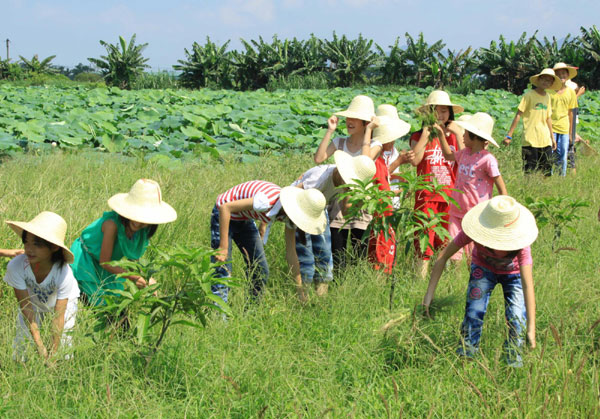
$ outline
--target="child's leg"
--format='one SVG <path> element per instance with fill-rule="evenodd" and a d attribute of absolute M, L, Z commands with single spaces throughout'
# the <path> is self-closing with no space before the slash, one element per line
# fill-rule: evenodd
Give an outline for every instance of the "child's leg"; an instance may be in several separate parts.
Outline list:
<path fill-rule="evenodd" d="M 509 330 L 508 338 L 504 345 L 506 352 L 509 365 L 518 366 L 522 366 L 521 353 L 524 342 L 524 334 L 526 330 L 526 310 L 520 274 L 511 274 L 507 275 L 499 275 L 503 291 L 505 303 L 505 315 Z"/>
<path fill-rule="evenodd" d="M 537 170 L 541 171 L 546 177 L 551 176 L 552 172 L 552 146 L 546 146 L 548 147 L 535 148 L 537 156 Z"/>
<path fill-rule="evenodd" d="M 523 146 L 522 149 L 523 171 L 527 174 L 533 173 L 536 169 L 537 165 L 537 154 L 534 148 L 530 146 Z"/>
<path fill-rule="evenodd" d="M 460 218 L 450 214 L 449 220 L 449 224 L 448 231 L 453 240 L 462 230 L 461 224 L 462 220 L 462 217 Z M 450 259 L 454 261 L 458 261 L 462 260 L 463 249 L 462 248 L 453 255 Z"/>
<path fill-rule="evenodd" d="M 315 236 L 296 230 L 295 239 L 296 251 L 300 267 L 300 271 L 302 282 L 308 284 L 312 283 L 315 275 L 315 255 L 313 251 L 313 238 L 319 236 Z"/>
<path fill-rule="evenodd" d="M 350 231 L 350 238 L 354 255 L 354 257 L 362 259 L 366 258 L 368 251 L 368 240 L 363 240 L 366 230 L 361 229 L 357 228 L 351 228 Z"/>
<path fill-rule="evenodd" d="M 331 247 L 333 259 L 334 269 L 337 270 L 344 266 L 345 253 L 347 242 L 348 237 L 349 229 L 345 229 L 330 227 L 331 239 Z"/>
<path fill-rule="evenodd" d="M 555 155 L 556 164 L 559 170 L 559 174 L 562 176 L 566 176 L 567 162 L 567 156 L 569 144 L 569 134 L 563 134 L 553 133 L 554 137 L 557 144 L 557 148 L 553 152 L 554 157 Z"/>
<path fill-rule="evenodd" d="M 496 275 L 490 271 L 476 264 L 472 264 L 470 277 L 467 290 L 466 301 L 465 314 L 463 322 L 461 326 L 461 335 L 464 343 L 456 350 L 459 355 L 472 356 L 476 354 L 478 350 L 485 313 L 486 313 L 491 293 L 497 283 Z"/>
<path fill-rule="evenodd" d="M 78 300 L 77 299 L 73 300 L 68 301 L 65 313 L 63 333 L 61 337 L 61 348 L 70 348 L 72 345 L 72 340 L 73 338 L 71 332 L 75 325 L 76 315 L 78 308 Z M 72 359 L 72 354 L 67 352 L 65 355 L 65 359 Z"/>
<path fill-rule="evenodd" d="M 227 259 L 227 263 L 216 268 L 215 269 L 215 278 L 230 278 L 232 270 L 231 257 L 232 242 L 231 235 L 233 226 L 236 222 L 231 220 L 229 236 L 229 243 Z M 220 234 L 219 211 L 215 204 L 211 216 L 211 248 L 215 250 L 219 248 L 220 242 Z M 216 284 L 210 287 L 213 294 L 222 298 L 226 303 L 228 300 L 228 295 L 229 287 L 223 284 Z M 210 260 L 214 263 L 216 261 L 213 256 Z"/>
<path fill-rule="evenodd" d="M 323 233 L 319 235 L 311 236 L 312 251 L 313 251 L 315 263 L 315 273 L 314 278 L 315 282 L 330 282 L 333 278 L 333 258 L 331 248 L 331 236 L 328 217 L 327 218 L 327 224 Z"/>
<path fill-rule="evenodd" d="M 13 360 L 21 362 L 25 362 L 28 360 L 27 353 L 27 349 L 28 343 L 34 343 L 28 326 L 24 318 L 20 309 L 16 320 L 16 334 L 13 343 Z M 42 325 L 42 318 L 38 312 L 34 308 L 37 325 Z"/>
<path fill-rule="evenodd" d="M 267 281 L 269 273 L 268 265 L 265 254 L 262 240 L 255 222 L 251 220 L 245 221 L 237 221 L 235 226 L 233 227 L 232 238 L 241 252 L 247 265 L 247 274 L 251 276 L 251 295 L 255 297 L 262 293 L 263 288 Z"/>

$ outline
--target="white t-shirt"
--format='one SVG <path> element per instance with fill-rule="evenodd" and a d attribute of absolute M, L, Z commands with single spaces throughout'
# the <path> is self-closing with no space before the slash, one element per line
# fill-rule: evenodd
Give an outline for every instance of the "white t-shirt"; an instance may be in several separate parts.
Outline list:
<path fill-rule="evenodd" d="M 53 265 L 51 270 L 44 280 L 38 284 L 36 280 L 27 257 L 24 253 L 12 259 L 8 264 L 4 280 L 7 284 L 16 289 L 21 290 L 27 290 L 30 297 L 31 302 L 39 312 L 49 312 L 53 311 L 57 300 L 62 299 L 66 299 L 73 300 L 79 297 L 80 291 L 75 278 L 70 267 L 67 263 L 62 264 L 56 263 Z"/>
<path fill-rule="evenodd" d="M 316 166 L 306 171 L 301 178 L 293 182 L 291 186 L 296 186 L 302 183 L 304 190 L 314 188 L 322 192 L 328 203 L 334 195 L 335 196 L 338 191 L 333 184 L 333 173 L 336 167 L 333 163 L 329 165 L 322 165 Z"/>
<path fill-rule="evenodd" d="M 362 147 L 356 152 L 350 152 L 348 149 L 347 144 L 349 140 L 349 137 L 337 137 L 332 140 L 332 142 L 337 150 L 342 150 L 347 153 L 354 157 L 360 156 L 362 153 Z M 370 145 L 371 149 L 372 148 L 376 146 L 382 147 L 382 144 L 378 141 L 372 141 Z M 340 148 L 340 142 L 343 141 L 343 148 Z"/>

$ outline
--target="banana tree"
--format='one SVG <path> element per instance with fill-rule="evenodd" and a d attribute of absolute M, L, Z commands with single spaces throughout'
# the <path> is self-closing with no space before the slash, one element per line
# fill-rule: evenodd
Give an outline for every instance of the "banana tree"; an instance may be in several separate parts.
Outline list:
<path fill-rule="evenodd" d="M 344 87 L 350 86 L 357 82 L 366 80 L 366 73 L 369 68 L 376 67 L 379 59 L 378 54 L 372 50 L 373 44 L 373 40 L 366 40 L 360 33 L 358 38 L 354 40 L 350 40 L 344 35 L 339 38 L 334 31 L 332 40 L 324 40 L 323 49 L 326 57 L 329 61 L 331 71 L 335 78 L 338 85 Z"/>
<path fill-rule="evenodd" d="M 57 55 L 52 55 L 40 61 L 37 54 L 36 54 L 29 60 L 21 56 L 19 56 L 26 72 L 41 74 L 46 74 L 57 73 L 57 70 L 51 67 L 51 62 Z"/>
<path fill-rule="evenodd" d="M 229 40 L 220 46 L 214 43 L 207 37 L 205 45 L 201 45 L 196 42 L 193 43 L 191 52 L 184 48 L 184 50 L 187 60 L 178 60 L 178 64 L 172 66 L 176 70 L 181 71 L 180 80 L 184 86 L 188 87 L 197 88 L 212 86 L 220 88 L 232 88 L 231 72 L 232 70 L 231 55 L 227 48 L 230 42 Z"/>
<path fill-rule="evenodd" d="M 399 46 L 400 40 L 398 36 L 393 45 L 390 45 L 390 50 L 388 54 L 378 45 L 375 46 L 379 54 L 381 63 L 380 67 L 381 81 L 387 84 L 406 84 L 406 78 L 409 73 L 410 75 L 410 67 L 407 63 L 405 56 L 405 51 Z"/>
<path fill-rule="evenodd" d="M 581 27 L 581 35 L 579 39 L 580 44 L 583 49 L 584 56 L 584 60 L 581 66 L 582 68 L 582 72 L 588 86 L 594 88 L 598 88 L 600 85 L 600 33 L 597 27 L 594 25 L 588 29 Z"/>
<path fill-rule="evenodd" d="M 441 52 L 445 45 L 441 39 L 431 45 L 428 44 L 424 39 L 422 31 L 416 40 L 408 33 L 405 34 L 407 46 L 404 55 L 405 60 L 407 61 L 411 72 L 414 76 L 414 83 L 419 87 L 424 83 L 431 81 L 432 77 L 431 72 L 436 70 L 436 65 L 432 66 L 433 62 L 438 62 L 441 56 Z"/>

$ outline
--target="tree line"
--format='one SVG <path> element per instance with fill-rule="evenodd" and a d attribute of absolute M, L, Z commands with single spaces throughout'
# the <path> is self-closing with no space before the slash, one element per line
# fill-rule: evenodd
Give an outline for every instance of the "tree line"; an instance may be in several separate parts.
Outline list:
<path fill-rule="evenodd" d="M 262 88 L 293 87 L 308 88 L 344 87 L 367 84 L 430 86 L 464 92 L 489 88 L 502 89 L 519 94 L 527 87 L 529 76 L 560 61 L 579 67 L 578 83 L 594 90 L 600 86 L 600 33 L 595 25 L 590 28 L 580 27 L 580 35 L 573 37 L 569 35 L 559 42 L 555 37 L 538 39 L 537 32 L 529 37 L 525 32 L 515 41 L 506 39 L 502 35 L 485 47 L 456 50 L 448 49 L 442 39 L 428 44 L 421 33 L 415 38 L 406 32 L 402 43 L 399 36 L 387 50 L 361 34 L 355 40 L 334 32 L 331 39 L 320 39 L 312 35 L 307 40 L 291 39 L 280 39 L 276 34 L 269 42 L 261 37 L 256 40 L 241 40 L 242 46 L 240 50 L 229 49 L 230 40 L 218 46 L 208 36 L 204 44 L 194 42 L 190 48 L 183 49 L 185 57 L 172 66 L 177 75 L 173 77 L 180 86 L 193 89 L 204 88 L 251 90 Z M 100 57 L 87 59 L 108 84 L 127 89 L 135 87 L 137 79 L 145 77 L 148 59 L 142 55 L 148 43 L 136 44 L 134 34 L 128 42 L 120 36 L 116 44 L 100 41 L 108 53 Z M 61 70 L 49 64 L 53 56 L 41 61 L 35 56 L 31 61 L 21 57 L 20 67 L 33 72 Z M 0 60 L 0 78 L 10 77 L 10 67 L 17 64 Z M 92 73 L 87 66 L 81 64 L 74 69 L 84 74 Z"/>

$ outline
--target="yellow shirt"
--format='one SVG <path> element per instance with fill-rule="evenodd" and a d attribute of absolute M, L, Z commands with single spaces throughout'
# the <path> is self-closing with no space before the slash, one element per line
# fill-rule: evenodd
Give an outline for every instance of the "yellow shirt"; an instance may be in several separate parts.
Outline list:
<path fill-rule="evenodd" d="M 553 131 L 558 134 L 570 134 L 569 113 L 570 110 L 578 107 L 576 94 L 574 90 L 568 87 L 560 94 L 553 90 L 547 90 L 548 95 L 550 93 L 552 110 L 552 123 Z"/>
<path fill-rule="evenodd" d="M 538 148 L 548 147 L 552 145 L 551 135 L 547 124 L 547 120 L 551 115 L 552 110 L 550 96 L 547 94 L 543 96 L 539 94 L 533 89 L 524 94 L 517 109 L 523 113 L 522 117 L 524 126 L 524 131 L 523 146 L 530 146 Z"/>

